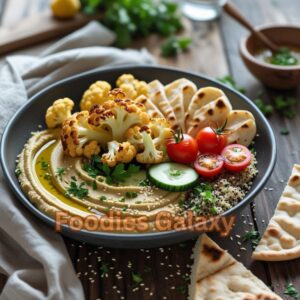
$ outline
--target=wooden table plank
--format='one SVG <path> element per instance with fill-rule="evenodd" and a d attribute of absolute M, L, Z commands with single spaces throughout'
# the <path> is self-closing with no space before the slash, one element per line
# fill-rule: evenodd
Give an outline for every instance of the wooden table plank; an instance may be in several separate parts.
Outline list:
<path fill-rule="evenodd" d="M 276 113 L 269 119 L 277 139 L 278 151 L 278 157 L 276 166 L 273 174 L 266 187 L 273 190 L 264 190 L 256 197 L 255 204 L 256 204 L 255 215 L 257 219 L 256 226 L 261 233 L 263 233 L 274 211 L 280 196 L 287 180 L 290 175 L 293 163 L 300 162 L 300 152 L 299 133 L 298 131 L 300 119 L 299 115 L 293 120 L 284 119 L 280 114 Z M 260 83 L 256 81 L 246 69 L 241 60 L 238 53 L 238 43 L 241 37 L 245 35 L 246 31 L 228 17 L 224 16 L 221 23 L 221 27 L 223 30 L 224 40 L 229 58 L 229 62 L 234 76 L 240 85 L 247 87 L 248 95 L 253 99 L 257 97 L 257 91 L 264 91 L 264 99 L 268 102 L 272 102 L 276 96 L 282 93 L 273 90 L 262 88 Z M 252 22 L 253 24 L 272 23 L 284 24 L 297 22 L 294 12 L 300 10 L 300 3 L 296 1 L 264 1 L 254 0 L 250 1 L 234 0 L 235 3 Z M 255 264 L 264 264 L 270 277 L 270 281 L 276 292 L 284 298 L 287 298 L 283 294 L 284 288 L 287 282 L 293 282 L 296 287 L 300 288 L 300 259 L 289 262 L 273 263 L 262 263 L 258 262 Z M 291 131 L 289 136 L 281 136 L 280 132 L 282 128 L 287 128 Z M 296 91 L 290 92 L 290 94 L 299 98 Z M 228 36 L 228 28 L 235 28 L 235 30 L 231 30 Z M 299 113 L 299 105 L 297 110 Z"/>

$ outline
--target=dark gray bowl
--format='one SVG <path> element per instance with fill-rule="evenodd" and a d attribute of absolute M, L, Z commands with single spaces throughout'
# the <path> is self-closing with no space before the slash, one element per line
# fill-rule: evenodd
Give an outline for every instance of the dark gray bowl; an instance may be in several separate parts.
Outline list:
<path fill-rule="evenodd" d="M 113 84 L 118 76 L 124 73 L 131 73 L 138 78 L 147 81 L 158 79 L 165 84 L 182 77 L 186 77 L 195 83 L 198 87 L 209 86 L 214 86 L 223 89 L 230 100 L 234 108 L 248 110 L 252 112 L 256 120 L 259 135 L 256 139 L 256 143 L 258 166 L 259 173 L 255 180 L 251 190 L 243 200 L 234 207 L 226 212 L 225 215 L 231 215 L 236 214 L 254 198 L 262 188 L 272 173 L 276 158 L 276 145 L 274 135 L 269 124 L 263 115 L 251 101 L 243 95 L 216 81 L 200 75 L 175 69 L 149 66 L 125 66 L 127 67 L 108 68 L 77 75 L 54 84 L 34 96 L 22 107 L 18 111 L 10 121 L 4 131 L 1 144 L 1 162 L 6 179 L 9 185 L 23 204 L 39 218 L 54 228 L 54 220 L 50 218 L 38 210 L 27 198 L 20 188 L 19 184 L 14 172 L 15 168 L 15 161 L 17 156 L 21 151 L 32 131 L 37 131 L 39 125 L 44 123 L 44 117 L 46 109 L 50 106 L 53 100 L 63 97 L 69 97 L 74 100 L 78 104 L 84 91 L 88 88 L 89 85 L 97 80 L 106 80 Z M 125 234 L 94 232 L 83 231 L 75 232 L 64 226 L 62 232 L 62 234 L 72 238 L 90 243 L 111 247 L 126 248 L 157 247 L 182 242 L 198 235 L 197 233 L 172 231 L 143 234 Z"/>

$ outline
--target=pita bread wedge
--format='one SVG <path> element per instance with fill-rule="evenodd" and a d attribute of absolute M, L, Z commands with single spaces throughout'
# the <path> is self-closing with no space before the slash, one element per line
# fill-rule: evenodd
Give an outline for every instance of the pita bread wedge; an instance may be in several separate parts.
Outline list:
<path fill-rule="evenodd" d="M 226 128 L 230 132 L 227 136 L 228 144 L 236 143 L 241 144 L 245 146 L 249 146 L 256 134 L 256 124 L 255 120 L 253 116 L 249 111 L 241 110 L 233 110 L 228 114 Z"/>
<path fill-rule="evenodd" d="M 185 122 L 188 134 L 195 136 L 199 130 L 203 128 L 212 124 L 216 125 L 220 127 L 224 124 L 228 116 L 232 109 L 232 107 L 228 99 L 222 90 L 212 87 L 206 87 L 200 89 L 193 97 L 186 113 Z"/>
<path fill-rule="evenodd" d="M 275 294 L 260 280 L 255 276 L 240 263 L 233 258 L 229 253 L 221 248 L 204 234 L 198 240 L 194 249 L 194 257 L 195 259 L 192 271 L 191 282 L 189 290 L 189 299 L 192 300 L 253 300 L 280 300 L 281 298 Z"/>
<path fill-rule="evenodd" d="M 178 122 L 183 130 L 185 132 L 185 113 L 187 110 L 191 100 L 193 96 L 196 92 L 197 88 L 195 84 L 189 80 L 184 78 L 179 79 L 165 86 L 165 92 L 169 102 L 173 109 L 176 116 Z"/>
<path fill-rule="evenodd" d="M 150 99 L 153 103 L 161 112 L 171 125 L 172 129 L 176 130 L 180 126 L 176 117 L 173 109 L 166 96 L 164 87 L 160 81 L 156 80 L 152 81 L 148 85 L 150 89 L 149 94 L 150 92 Z"/>
<path fill-rule="evenodd" d="M 154 103 L 150 100 L 150 98 L 144 95 L 142 95 L 138 97 L 133 101 L 144 104 L 145 107 L 147 112 L 151 119 L 152 118 L 164 118 L 164 116 Z"/>
<path fill-rule="evenodd" d="M 295 164 L 293 168 L 292 174 L 282 195 L 279 201 L 273 217 L 272 217 L 266 230 L 262 237 L 262 238 L 252 255 L 253 259 L 268 261 L 284 261 L 299 258 L 300 256 L 300 165 Z"/>

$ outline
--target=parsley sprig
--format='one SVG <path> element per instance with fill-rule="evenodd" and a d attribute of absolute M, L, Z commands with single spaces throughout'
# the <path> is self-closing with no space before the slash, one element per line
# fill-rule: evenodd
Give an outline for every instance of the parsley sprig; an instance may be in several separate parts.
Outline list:
<path fill-rule="evenodd" d="M 246 231 L 245 235 L 242 238 L 243 242 L 251 241 L 252 248 L 254 249 L 258 244 L 260 240 L 260 234 L 259 232 L 254 230 L 249 230 L 251 231 Z"/>
<path fill-rule="evenodd" d="M 290 283 L 286 285 L 285 289 L 284 294 L 289 296 L 297 300 L 298 299 L 300 298 L 300 294 L 299 293 L 296 289 L 292 283 Z"/>
<path fill-rule="evenodd" d="M 81 0 L 83 12 L 87 14 L 93 14 L 99 11 L 103 13 L 104 17 L 103 22 L 106 26 L 113 30 L 116 34 L 116 44 L 120 47 L 125 47 L 129 45 L 134 37 L 141 36 L 147 36 L 153 33 L 157 33 L 163 36 L 169 36 L 175 33 L 183 27 L 177 4 L 169 1 L 143 0 Z"/>
<path fill-rule="evenodd" d="M 236 90 L 240 92 L 241 93 L 245 94 L 246 93 L 246 89 L 237 85 L 235 81 L 232 76 L 228 75 L 225 76 L 220 78 L 217 78 L 218 81 L 230 87 L 231 88 Z"/>
<path fill-rule="evenodd" d="M 72 195 L 80 199 L 83 199 L 88 196 L 88 192 L 89 192 L 87 188 L 85 188 L 86 183 L 84 182 L 77 184 L 77 182 L 72 180 L 70 183 L 70 185 L 67 190 L 66 195 Z"/>
<path fill-rule="evenodd" d="M 86 163 L 83 165 L 83 169 L 87 172 L 89 176 L 95 178 L 98 176 L 102 176 L 106 177 L 106 183 L 111 184 L 117 184 L 121 182 L 123 182 L 129 177 L 134 174 L 138 173 L 140 170 L 140 166 L 133 164 L 131 164 L 127 165 L 122 163 L 115 166 L 115 167 L 111 168 L 101 162 L 99 156 L 93 156 L 90 161 Z"/>
<path fill-rule="evenodd" d="M 173 36 L 166 40 L 165 43 L 162 44 L 161 48 L 161 52 L 162 56 L 167 57 L 175 56 L 180 53 L 185 52 L 187 51 L 192 41 L 190 38 L 182 37 L 177 37 Z"/>

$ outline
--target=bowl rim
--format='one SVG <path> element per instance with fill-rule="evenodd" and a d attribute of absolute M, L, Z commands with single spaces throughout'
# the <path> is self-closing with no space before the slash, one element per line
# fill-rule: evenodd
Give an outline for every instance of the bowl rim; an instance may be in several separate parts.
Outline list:
<path fill-rule="evenodd" d="M 251 33 L 247 36 L 242 38 L 240 42 L 240 53 L 247 59 L 253 63 L 267 69 L 275 71 L 291 71 L 300 70 L 300 62 L 298 65 L 292 66 L 284 66 L 269 64 L 259 60 L 254 57 L 249 51 L 247 45 L 248 40 L 253 36 L 253 33 Z M 299 34 L 300 32 L 300 26 L 296 25 L 260 25 L 255 27 L 258 31 L 277 29 L 288 29 L 299 30 Z"/>
<path fill-rule="evenodd" d="M 56 88 L 63 85 L 68 82 L 71 82 L 79 78 L 88 77 L 95 74 L 101 75 L 104 72 L 124 72 L 133 71 L 141 69 L 151 70 L 151 69 L 174 72 L 178 73 L 178 78 L 188 75 L 198 77 L 202 79 L 207 80 L 225 90 L 227 90 L 235 94 L 252 107 L 257 113 L 267 129 L 271 145 L 271 155 L 268 166 L 263 176 L 256 186 L 254 190 L 248 192 L 245 198 L 241 200 L 238 204 L 228 210 L 220 216 L 224 217 L 232 214 L 247 205 L 260 192 L 272 173 L 275 166 L 277 153 L 276 140 L 271 126 L 261 111 L 257 108 L 253 102 L 244 95 L 236 90 L 212 78 L 195 72 L 187 71 L 178 68 L 161 66 L 147 65 L 136 65 L 129 64 L 115 67 L 109 66 L 90 71 L 85 72 L 71 76 L 50 85 L 34 95 L 28 100 L 15 112 L 13 116 L 6 125 L 1 139 L 0 150 L 0 161 L 6 181 L 13 192 L 24 205 L 40 219 L 44 221 L 54 229 L 55 223 L 54 219 L 45 214 L 32 204 L 32 203 L 21 189 L 19 183 L 15 183 L 12 177 L 9 173 L 9 168 L 6 163 L 5 159 L 5 146 L 9 137 L 10 131 L 19 116 L 30 107 L 32 103 L 38 101 L 49 90 Z M 157 232 L 141 233 L 125 233 L 79 230 L 81 231 L 73 231 L 68 225 L 62 224 L 60 233 L 69 232 L 90 238 L 104 238 L 112 240 L 117 238 L 121 241 L 135 238 L 137 242 L 154 238 L 170 237 L 178 234 L 183 231 L 174 230 Z M 188 230 L 187 232 L 192 232 Z"/>

